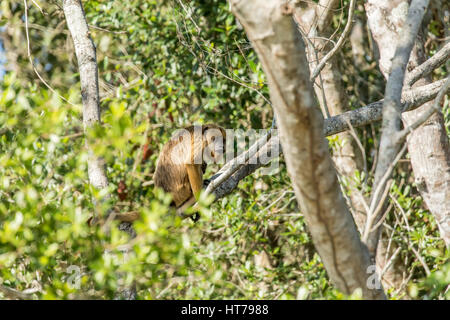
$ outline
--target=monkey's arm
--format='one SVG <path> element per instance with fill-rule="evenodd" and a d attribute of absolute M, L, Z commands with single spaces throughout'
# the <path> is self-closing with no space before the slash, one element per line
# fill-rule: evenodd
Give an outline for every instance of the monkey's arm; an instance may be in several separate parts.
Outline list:
<path fill-rule="evenodd" d="M 198 197 L 203 186 L 203 174 L 200 165 L 195 165 L 187 164 L 186 167 L 190 184 L 192 191 L 193 194 L 196 200 Z"/>

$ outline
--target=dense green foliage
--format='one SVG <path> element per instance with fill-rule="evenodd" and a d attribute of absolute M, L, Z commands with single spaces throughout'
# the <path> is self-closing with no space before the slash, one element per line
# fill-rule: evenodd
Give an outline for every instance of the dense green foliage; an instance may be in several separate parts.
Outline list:
<path fill-rule="evenodd" d="M 87 156 L 82 131 L 80 87 L 72 41 L 58 2 L 41 3 L 44 14 L 30 2 L 28 19 L 31 50 L 36 69 L 53 89 L 47 88 L 38 78 L 28 62 L 22 3 L 6 0 L 0 4 L 0 23 L 12 31 L 2 37 L 5 50 L 14 50 L 16 56 L 0 85 L 0 285 L 21 290 L 39 288 L 31 297 L 49 299 L 72 298 L 114 298 L 120 280 L 128 284 L 136 281 L 139 299 L 218 299 L 222 298 L 307 299 L 339 299 L 346 298 L 331 285 L 300 213 L 282 160 L 277 175 L 265 176 L 256 173 L 246 178 L 232 194 L 210 205 L 212 199 L 202 199 L 202 219 L 197 223 L 177 218 L 169 205 L 169 197 L 154 189 L 150 182 L 159 150 L 175 129 L 193 123 L 213 122 L 233 129 L 268 128 L 272 118 L 265 77 L 244 32 L 230 12 L 226 1 L 173 1 L 84 1 L 86 15 L 97 50 L 103 126 L 91 129 L 87 136 L 97 153 L 105 158 L 110 186 L 103 193 L 111 193 L 111 198 L 94 206 L 91 199 L 105 196 L 89 186 L 87 175 Z M 448 251 L 440 238 L 433 216 L 426 210 L 410 176 L 410 164 L 402 164 L 396 172 L 396 181 L 391 190 L 397 201 L 387 218 L 395 233 L 393 240 L 400 249 L 401 262 L 406 269 L 405 291 L 389 292 L 392 298 L 400 298 L 405 294 L 419 299 L 449 298 L 450 268 Z M 359 73 L 353 67 L 348 43 L 341 54 L 343 77 L 355 108 L 381 97 L 383 78 L 373 67 Z M 102 214 L 112 209 L 122 211 L 138 211 L 142 218 L 134 224 L 138 236 L 130 242 L 127 235 L 113 226 L 109 231 L 89 226 L 87 222 L 95 212 Z M 371 155 L 378 126 L 357 131 L 364 138 L 367 154 Z M 416 255 L 421 256 L 432 273 L 428 278 Z M 131 246 L 132 252 L 125 260 L 120 249 L 124 245 Z M 257 262 L 264 258 L 271 262 L 264 268 Z M 368 53 L 366 64 L 373 65 L 373 57 Z M 79 269 L 82 275 L 79 287 L 76 276 Z M 330 145 L 340 142 L 330 137 Z M 447 107 L 447 124 L 450 119 Z"/>

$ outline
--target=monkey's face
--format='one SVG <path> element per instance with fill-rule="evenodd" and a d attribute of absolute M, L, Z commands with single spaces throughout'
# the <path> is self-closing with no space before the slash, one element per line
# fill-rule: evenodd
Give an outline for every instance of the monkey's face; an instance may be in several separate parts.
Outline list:
<path fill-rule="evenodd" d="M 221 128 L 208 128 L 204 133 L 204 144 L 203 161 L 208 164 L 211 163 L 223 163 L 225 158 L 225 150 L 226 140 L 225 142 L 226 137 L 225 130 Z"/>

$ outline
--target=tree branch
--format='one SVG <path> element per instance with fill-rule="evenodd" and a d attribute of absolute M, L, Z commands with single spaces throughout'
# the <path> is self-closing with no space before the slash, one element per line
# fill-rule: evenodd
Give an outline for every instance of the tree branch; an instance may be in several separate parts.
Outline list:
<path fill-rule="evenodd" d="M 249 159 L 253 158 L 259 150 L 270 138 L 272 133 L 272 129 L 270 129 L 269 132 L 262 137 L 256 142 L 247 150 L 237 157 L 226 163 L 217 174 L 217 178 L 213 179 L 210 183 L 206 189 L 206 193 L 210 193 L 216 189 L 218 185 L 219 185 L 223 182 L 239 169 L 241 166 L 249 161 Z"/>
<path fill-rule="evenodd" d="M 409 133 L 416 129 L 424 123 L 436 112 L 440 110 L 440 104 L 445 94 L 450 88 L 450 75 L 445 82 L 443 86 L 439 92 L 432 106 L 431 106 L 422 114 L 417 118 L 415 122 L 410 125 L 402 130 L 399 134 L 399 139 L 404 140 Z"/>
<path fill-rule="evenodd" d="M 324 136 L 330 136 L 350 129 L 349 124 L 353 127 L 361 127 L 382 119 L 382 112 L 383 100 L 372 103 L 368 105 L 324 120 Z M 240 181 L 264 165 L 258 160 L 263 155 L 270 154 L 268 158 L 268 162 L 279 156 L 278 154 L 271 154 L 269 152 L 273 147 L 274 143 L 278 144 L 278 138 L 270 138 L 268 142 L 259 148 L 257 153 L 253 155 L 252 160 L 242 165 L 221 183 L 216 183 L 217 186 L 213 192 L 216 198 L 221 198 L 232 192 L 237 186 Z M 447 80 L 443 79 L 427 85 L 404 91 L 402 98 L 402 102 L 405 106 L 403 111 L 409 111 L 435 98 L 439 91 Z M 226 165 L 212 178 L 213 182 L 221 176 L 226 169 Z M 446 92 L 450 92 L 450 88 L 446 88 Z M 256 147 L 256 143 L 248 149 Z"/>
<path fill-rule="evenodd" d="M 39 291 L 39 289 L 37 288 L 28 289 L 24 291 L 20 291 L 1 284 L 0 285 L 0 292 L 6 297 L 12 299 L 28 300 L 33 299 L 32 294 Z"/>
<path fill-rule="evenodd" d="M 439 67 L 447 61 L 450 56 L 450 42 L 449 42 L 436 53 L 422 64 L 418 66 L 408 73 L 406 77 L 405 84 L 408 86 L 412 86 L 416 81 L 425 76 L 429 74 L 435 69 Z"/>
<path fill-rule="evenodd" d="M 342 114 L 326 119 L 325 118 L 324 132 L 325 136 L 328 136 L 345 131 L 350 129 L 347 122 L 348 120 L 353 127 L 360 127 L 381 120 L 384 100 L 379 100 L 368 105 L 354 110 L 348 111 Z M 430 84 L 404 91 L 402 95 L 402 112 L 410 111 L 435 98 L 439 91 L 443 86 L 446 80 L 444 79 Z M 449 92 L 448 87 L 445 92 Z"/>

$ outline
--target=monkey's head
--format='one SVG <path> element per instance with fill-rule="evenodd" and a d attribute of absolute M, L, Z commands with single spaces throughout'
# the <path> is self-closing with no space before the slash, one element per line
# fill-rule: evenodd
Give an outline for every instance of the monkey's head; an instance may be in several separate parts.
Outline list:
<path fill-rule="evenodd" d="M 226 136 L 225 128 L 212 124 L 207 124 L 205 125 L 196 125 L 190 126 L 176 132 L 168 144 L 167 149 L 170 153 L 172 162 L 176 164 L 184 163 L 187 164 L 196 164 L 204 166 L 211 163 L 223 163 L 225 158 Z"/>
<path fill-rule="evenodd" d="M 212 124 L 202 125 L 203 133 L 203 163 L 207 164 L 212 163 L 224 163 L 225 158 L 226 146 L 226 133 L 225 129 L 219 126 Z"/>

